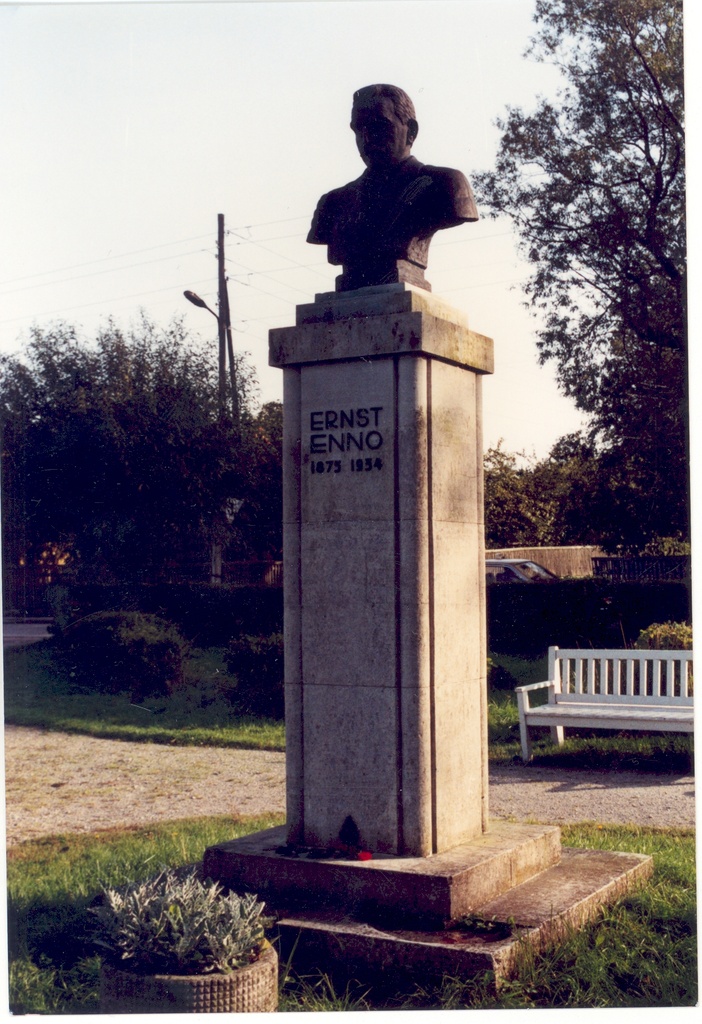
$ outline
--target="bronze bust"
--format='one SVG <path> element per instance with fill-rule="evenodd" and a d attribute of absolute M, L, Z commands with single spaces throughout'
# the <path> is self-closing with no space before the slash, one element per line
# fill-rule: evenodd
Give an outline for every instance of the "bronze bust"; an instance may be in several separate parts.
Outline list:
<path fill-rule="evenodd" d="M 431 286 L 424 278 L 430 241 L 436 231 L 479 219 L 471 188 L 465 176 L 458 170 L 422 164 L 409 153 L 419 131 L 412 102 L 403 90 L 391 85 L 377 84 L 362 88 L 354 94 L 351 124 L 360 154 L 367 168 L 359 178 L 324 195 L 319 201 L 308 237 L 308 242 L 328 245 L 328 262 L 343 266 L 343 272 L 336 280 L 336 291 L 345 291 L 367 286 L 403 281 L 431 290 Z"/>

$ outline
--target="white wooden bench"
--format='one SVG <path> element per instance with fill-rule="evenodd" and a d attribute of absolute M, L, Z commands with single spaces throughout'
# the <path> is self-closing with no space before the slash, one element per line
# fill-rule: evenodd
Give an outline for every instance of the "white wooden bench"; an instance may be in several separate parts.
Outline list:
<path fill-rule="evenodd" d="M 549 679 L 543 682 L 517 687 L 522 757 L 526 762 L 532 755 L 530 728 L 538 726 L 550 726 L 552 741 L 562 745 L 565 728 L 693 732 L 692 651 L 570 650 L 551 647 L 548 654 Z M 533 692 L 548 688 L 548 702 L 532 707 L 530 701 Z"/>

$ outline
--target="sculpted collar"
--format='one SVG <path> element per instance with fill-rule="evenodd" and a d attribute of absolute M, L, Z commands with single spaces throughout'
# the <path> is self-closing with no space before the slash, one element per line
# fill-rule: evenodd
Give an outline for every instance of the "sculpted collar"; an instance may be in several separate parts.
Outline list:
<path fill-rule="evenodd" d="M 371 183 L 381 183 L 389 181 L 396 177 L 401 177 L 409 171 L 415 171 L 419 169 L 423 166 L 414 156 L 410 155 L 405 160 L 398 164 L 385 169 L 381 168 L 366 168 L 360 180 Z"/>

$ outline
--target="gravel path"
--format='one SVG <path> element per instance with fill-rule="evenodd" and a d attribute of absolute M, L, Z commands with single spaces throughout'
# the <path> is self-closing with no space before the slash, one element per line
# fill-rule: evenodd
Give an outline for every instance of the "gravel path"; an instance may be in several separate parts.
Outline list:
<path fill-rule="evenodd" d="M 267 812 L 284 812 L 285 757 L 283 753 L 212 748 L 178 747 L 100 739 L 8 725 L 5 730 L 7 840 L 10 845 L 27 839 L 64 832 L 90 832 L 117 826 L 139 825 L 204 815 L 251 815 Z M 509 765 L 490 768 L 490 799 L 492 816 L 557 824 L 593 820 L 603 823 L 632 823 L 655 826 L 694 826 L 694 778 L 681 776 L 579 771 Z"/>
<path fill-rule="evenodd" d="M 107 828 L 210 815 L 248 815 L 284 811 L 285 757 L 284 753 L 200 747 L 180 747 L 102 739 L 7 725 L 5 729 L 6 793 L 6 827 L 8 844 L 60 832 L 90 832 Z"/>
<path fill-rule="evenodd" d="M 572 771 L 532 766 L 509 765 L 490 767 L 490 807 L 492 816 L 557 824 L 592 821 L 604 824 L 634 824 L 659 827 L 695 827 L 695 793 L 693 776 L 661 775 L 646 773 L 585 770 Z"/>

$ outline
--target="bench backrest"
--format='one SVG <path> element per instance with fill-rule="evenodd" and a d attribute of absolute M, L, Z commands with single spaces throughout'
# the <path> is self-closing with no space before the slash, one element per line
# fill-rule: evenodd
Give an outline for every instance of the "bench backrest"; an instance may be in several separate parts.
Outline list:
<path fill-rule="evenodd" d="M 554 702 L 596 702 L 689 705 L 693 704 L 692 651 L 647 651 L 563 649 L 552 646 L 549 650 L 549 679 L 555 683 Z"/>

